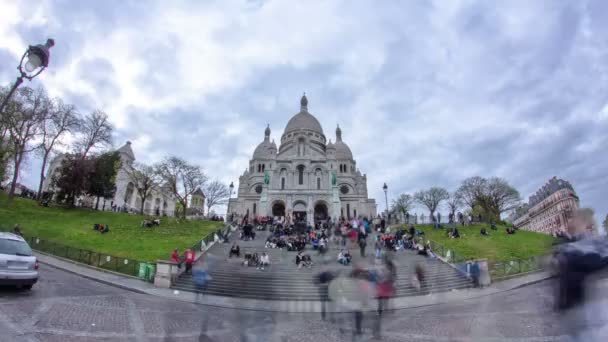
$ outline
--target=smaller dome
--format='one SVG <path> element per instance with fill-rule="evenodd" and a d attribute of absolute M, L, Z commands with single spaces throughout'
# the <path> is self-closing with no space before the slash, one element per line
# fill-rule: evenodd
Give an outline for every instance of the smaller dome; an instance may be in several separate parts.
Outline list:
<path fill-rule="evenodd" d="M 336 148 L 334 142 L 333 144 L 330 138 L 329 142 L 326 147 L 327 150 L 335 150 Z"/>
<path fill-rule="evenodd" d="M 253 159 L 265 159 L 274 158 L 274 154 L 276 153 L 276 144 L 274 144 L 268 141 L 264 141 L 258 145 L 255 150 L 253 155 Z"/>
<path fill-rule="evenodd" d="M 352 160 L 353 156 L 351 151 L 349 147 L 345 143 L 341 141 L 337 141 L 334 145 L 335 145 L 336 153 L 336 159 L 343 160 Z"/>

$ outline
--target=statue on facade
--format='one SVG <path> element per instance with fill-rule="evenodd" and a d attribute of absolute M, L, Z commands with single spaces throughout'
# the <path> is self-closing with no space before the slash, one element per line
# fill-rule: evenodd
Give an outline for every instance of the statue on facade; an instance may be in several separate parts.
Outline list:
<path fill-rule="evenodd" d="M 337 183 L 337 179 L 336 172 L 334 171 L 332 171 L 332 185 L 334 185 L 334 187 Z"/>
<path fill-rule="evenodd" d="M 265 172 L 264 179 L 264 184 L 269 185 L 270 181 L 270 177 L 268 172 Z"/>

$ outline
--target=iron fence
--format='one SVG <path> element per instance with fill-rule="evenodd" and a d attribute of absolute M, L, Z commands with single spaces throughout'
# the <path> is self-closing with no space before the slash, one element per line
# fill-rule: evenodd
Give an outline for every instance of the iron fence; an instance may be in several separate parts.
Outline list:
<path fill-rule="evenodd" d="M 518 259 L 505 262 L 497 262 L 490 266 L 490 274 L 493 280 L 498 280 L 508 278 L 512 276 L 524 273 L 534 272 L 543 270 L 544 268 L 543 257 L 531 257 L 524 259 Z"/>
<path fill-rule="evenodd" d="M 454 264 L 460 263 L 466 261 L 464 257 L 457 253 L 452 249 L 445 247 L 444 245 L 432 240 L 427 240 L 430 242 L 431 248 L 432 253 L 443 258 L 446 262 Z"/>
<path fill-rule="evenodd" d="M 83 249 L 73 247 L 61 244 L 56 242 L 35 237 L 24 237 L 28 242 L 31 248 L 34 250 L 47 253 L 89 265 L 108 270 L 134 276 L 141 276 L 140 268 L 149 264 L 134 259 L 119 257 L 104 253 Z"/>
<path fill-rule="evenodd" d="M 206 247 L 211 243 L 214 241 L 216 233 L 220 241 L 221 241 L 225 235 L 230 233 L 230 226 L 227 226 L 223 229 L 217 229 L 217 230 L 210 233 L 196 243 L 190 248 L 194 251 L 203 251 L 205 247 Z"/>

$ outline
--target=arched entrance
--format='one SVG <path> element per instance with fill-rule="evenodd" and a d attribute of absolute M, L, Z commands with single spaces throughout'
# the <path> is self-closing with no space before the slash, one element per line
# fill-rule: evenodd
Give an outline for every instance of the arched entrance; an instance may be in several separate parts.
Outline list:
<path fill-rule="evenodd" d="M 284 217 L 285 215 L 285 204 L 281 201 L 276 201 L 272 206 L 272 216 L 275 217 Z"/>
<path fill-rule="evenodd" d="M 319 221 L 324 221 L 328 219 L 328 209 L 327 205 L 323 202 L 318 202 L 314 207 L 314 219 L 315 223 Z"/>
<path fill-rule="evenodd" d="M 293 211 L 294 221 L 295 223 L 302 222 L 306 222 L 306 203 L 302 201 L 298 201 L 293 204 Z"/>

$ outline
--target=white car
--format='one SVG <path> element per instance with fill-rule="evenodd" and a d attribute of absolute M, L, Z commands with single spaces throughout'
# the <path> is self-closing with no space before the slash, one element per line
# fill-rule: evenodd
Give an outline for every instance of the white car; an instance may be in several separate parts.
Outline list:
<path fill-rule="evenodd" d="M 39 265 L 37 260 L 27 242 L 21 236 L 10 233 L 0 232 L 0 285 L 14 285 L 29 290 L 38 281 L 38 271 Z"/>

